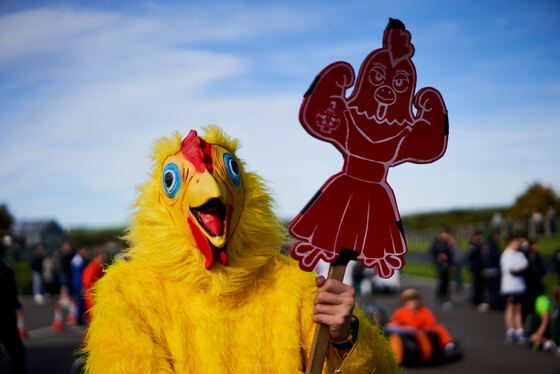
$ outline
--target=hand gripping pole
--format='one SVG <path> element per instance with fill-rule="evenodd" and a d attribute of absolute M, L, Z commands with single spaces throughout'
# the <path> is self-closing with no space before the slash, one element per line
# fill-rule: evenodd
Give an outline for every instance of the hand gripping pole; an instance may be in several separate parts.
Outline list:
<path fill-rule="evenodd" d="M 329 343 L 329 329 L 327 325 L 323 324 L 317 324 L 311 349 L 309 359 L 309 364 L 306 369 L 306 374 L 320 374 L 322 371 Z M 345 274 L 346 268 L 350 260 L 355 260 L 357 257 L 357 253 L 351 249 L 342 248 L 338 258 L 329 266 L 328 279 L 334 279 L 342 282 Z"/>

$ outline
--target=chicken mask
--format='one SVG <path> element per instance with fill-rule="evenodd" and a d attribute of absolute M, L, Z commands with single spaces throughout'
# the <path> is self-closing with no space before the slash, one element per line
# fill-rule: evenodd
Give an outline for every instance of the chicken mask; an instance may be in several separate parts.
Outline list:
<path fill-rule="evenodd" d="M 192 245 L 197 247 L 205 257 L 205 266 L 208 270 L 212 268 L 217 259 L 224 265 L 228 265 L 228 256 L 227 249 L 228 239 L 239 221 L 243 205 L 244 195 L 243 183 L 239 166 L 236 159 L 231 152 L 221 146 L 208 143 L 197 135 L 196 131 L 191 130 L 181 143 L 181 148 L 179 152 L 167 158 L 163 164 L 162 171 L 160 194 L 160 199 L 168 211 L 177 227 L 181 229 Z"/>

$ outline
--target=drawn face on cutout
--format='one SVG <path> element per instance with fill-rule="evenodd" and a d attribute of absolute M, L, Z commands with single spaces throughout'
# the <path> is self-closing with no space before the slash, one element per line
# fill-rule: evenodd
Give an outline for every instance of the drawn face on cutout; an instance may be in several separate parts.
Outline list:
<path fill-rule="evenodd" d="M 386 47 L 372 52 L 365 60 L 361 66 L 355 90 L 349 100 L 348 106 L 357 116 L 360 120 L 356 121 L 357 126 L 372 140 L 378 141 L 390 138 L 403 130 L 403 126 L 412 125 L 414 116 L 412 112 L 412 107 L 416 82 L 416 74 L 414 66 L 410 58 L 414 51 L 401 46 L 393 49 L 386 36 Z M 405 38 L 396 39 L 405 45 L 411 46 Z M 401 30 L 391 30 L 386 34 L 390 34 Z M 407 53 L 402 56 L 395 53 L 402 53 L 403 49 Z"/>
<path fill-rule="evenodd" d="M 377 273 L 383 278 L 388 278 L 405 264 L 406 242 L 395 196 L 387 178 L 389 168 L 407 162 L 422 164 L 433 162 L 443 156 L 447 147 L 448 127 L 447 109 L 440 93 L 431 87 L 422 88 L 416 95 L 416 71 L 411 59 L 414 54 L 414 46 L 410 43 L 411 35 L 400 20 L 390 19 L 383 36 L 383 47 L 373 51 L 364 60 L 357 76 L 349 62 L 339 61 L 330 64 L 319 73 L 304 96 L 300 111 L 299 119 L 305 130 L 313 137 L 334 145 L 344 157 L 344 167 L 342 171 L 331 176 L 292 222 L 289 228 L 291 234 L 298 240 L 291 250 L 292 257 L 298 261 L 301 269 L 311 271 L 320 259 L 332 263 L 343 256 L 343 250 L 353 250 L 357 260 L 368 268 L 377 267 Z M 354 87 L 348 98 L 346 92 Z"/>

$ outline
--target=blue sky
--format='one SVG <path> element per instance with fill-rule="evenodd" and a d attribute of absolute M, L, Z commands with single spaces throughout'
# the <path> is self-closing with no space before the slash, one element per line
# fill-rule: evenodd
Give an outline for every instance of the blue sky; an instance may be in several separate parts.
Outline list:
<path fill-rule="evenodd" d="M 381 46 L 381 39 L 388 17 L 400 18 L 412 34 L 419 88 L 432 85 L 443 94 L 450 117 L 450 139 L 446 157 L 431 165 L 402 165 L 391 170 L 388 179 L 395 192 L 401 214 L 451 208 L 508 205 L 535 180 L 560 190 L 560 104 L 560 3 L 556 1 L 345 1 L 212 2 L 8 1 L 0 2 L 0 199 L 18 219 L 54 217 L 67 226 L 125 224 L 139 184 L 147 178 L 151 145 L 156 138 L 214 123 L 241 140 L 240 157 L 267 180 L 277 202 L 277 213 L 285 219 L 294 216 L 329 176 L 341 169 L 342 159 L 333 147 L 309 137 L 297 122 L 302 95 L 321 68 L 337 60 L 348 61 L 357 69 L 368 52 Z"/>

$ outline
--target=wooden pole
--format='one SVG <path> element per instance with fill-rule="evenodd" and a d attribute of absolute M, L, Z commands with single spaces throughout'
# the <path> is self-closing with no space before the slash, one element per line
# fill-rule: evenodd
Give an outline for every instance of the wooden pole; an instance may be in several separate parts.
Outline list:
<path fill-rule="evenodd" d="M 328 350 L 329 340 L 329 329 L 327 325 L 323 324 L 317 324 L 311 349 L 309 359 L 309 363 L 306 369 L 306 374 L 320 374 L 323 368 L 326 355 Z M 344 278 L 345 273 L 348 262 L 355 259 L 357 255 L 355 251 L 343 248 L 340 252 L 339 257 L 329 266 L 328 279 L 334 279 L 342 282 Z"/>

